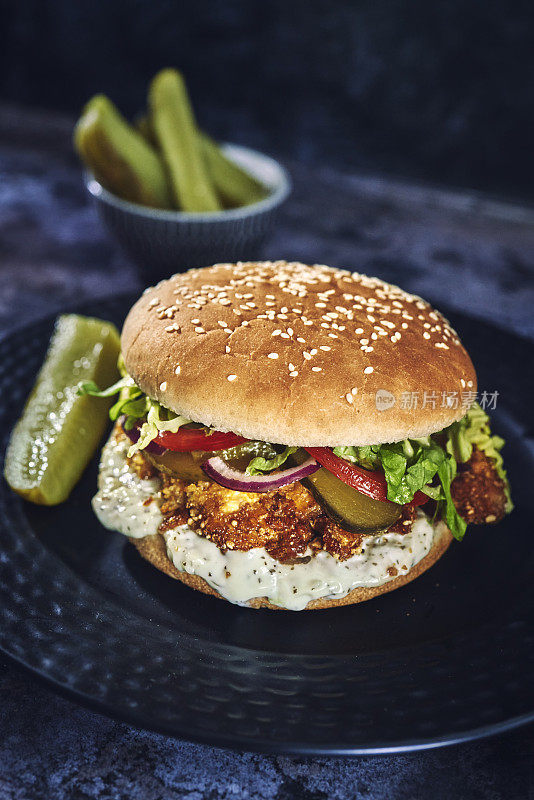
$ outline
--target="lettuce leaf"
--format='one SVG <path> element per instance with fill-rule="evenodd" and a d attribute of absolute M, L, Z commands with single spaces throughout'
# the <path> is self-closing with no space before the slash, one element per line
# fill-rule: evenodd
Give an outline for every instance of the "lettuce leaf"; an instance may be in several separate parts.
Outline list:
<path fill-rule="evenodd" d="M 380 459 L 377 452 L 380 450 L 380 445 L 368 445 L 364 446 L 351 446 L 337 447 L 333 449 L 334 454 L 350 462 L 355 463 L 367 469 L 374 470 L 380 467 Z"/>
<path fill-rule="evenodd" d="M 491 433 L 489 417 L 478 404 L 474 403 L 462 419 L 448 427 L 444 432 L 447 438 L 446 445 L 447 452 L 454 457 L 457 463 L 464 463 L 471 457 L 473 444 L 493 461 L 498 475 L 504 481 L 506 498 L 506 513 L 510 512 L 513 508 L 508 479 L 500 451 L 504 445 L 504 440 L 500 437 Z"/>
<path fill-rule="evenodd" d="M 162 432 L 177 432 L 182 426 L 192 421 L 180 415 L 174 414 L 160 404 L 143 393 L 126 371 L 121 355 L 118 365 L 122 378 L 107 389 L 101 390 L 93 381 L 80 383 L 77 389 L 78 395 L 88 395 L 98 397 L 110 397 L 119 393 L 119 398 L 110 409 L 109 416 L 112 421 L 116 421 L 120 416 L 125 415 L 124 428 L 130 431 L 140 420 L 144 420 L 141 426 L 138 441 L 130 446 L 128 453 L 130 457 L 135 453 L 143 449 Z"/>
<path fill-rule="evenodd" d="M 507 501 L 506 510 L 510 511 L 513 507 L 506 475 L 500 451 L 504 444 L 502 438 L 491 434 L 488 415 L 475 403 L 463 418 L 441 432 L 428 437 L 387 444 L 358 447 L 336 447 L 333 452 L 340 457 L 367 469 L 382 469 L 386 478 L 388 499 L 399 504 L 409 503 L 417 491 L 422 491 L 438 503 L 438 512 L 446 521 L 455 538 L 462 539 L 467 525 L 455 508 L 451 494 L 451 485 L 456 474 L 457 464 L 468 461 L 475 445 L 493 460 L 498 474 L 504 481 Z"/>
<path fill-rule="evenodd" d="M 282 453 L 278 454 L 272 458 L 266 458 L 259 456 L 252 459 L 246 469 L 246 474 L 251 475 L 255 475 L 269 472 L 280 467 L 291 455 L 297 451 L 298 447 L 291 447 L 287 446 Z"/>
<path fill-rule="evenodd" d="M 385 475 L 388 486 L 388 499 L 396 503 L 405 504 L 410 502 L 417 491 L 423 490 L 433 479 L 445 458 L 445 454 L 440 446 L 432 442 L 427 445 L 423 445 L 417 442 L 410 443 L 411 455 L 407 455 L 405 443 L 399 443 L 382 445 L 379 451 L 379 456 Z"/>
<path fill-rule="evenodd" d="M 449 456 L 443 461 L 438 470 L 438 475 L 440 480 L 443 493 L 443 497 L 438 506 L 438 513 L 445 518 L 446 523 L 454 537 L 461 542 L 463 538 L 466 530 L 467 524 L 463 518 L 458 514 L 451 495 L 451 484 L 456 474 L 456 462 L 453 456 Z"/>

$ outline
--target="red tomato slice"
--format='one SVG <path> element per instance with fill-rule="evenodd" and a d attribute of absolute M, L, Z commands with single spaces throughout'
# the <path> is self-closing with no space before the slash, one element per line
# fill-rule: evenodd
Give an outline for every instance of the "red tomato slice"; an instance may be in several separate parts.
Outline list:
<path fill-rule="evenodd" d="M 216 451 L 223 450 L 242 444 L 248 440 L 231 432 L 227 433 L 215 431 L 209 434 L 203 428 L 195 429 L 182 428 L 177 433 L 165 432 L 160 433 L 153 441 L 164 448 L 175 451 L 183 452 L 187 452 L 195 450 Z"/>
<path fill-rule="evenodd" d="M 323 467 L 327 469 L 348 485 L 354 488 L 363 494 L 373 499 L 383 501 L 387 501 L 387 484 L 384 474 L 368 470 L 350 463 L 334 454 L 331 449 L 324 447 L 317 448 L 305 448 Z M 420 506 L 429 500 L 428 496 L 418 491 L 409 505 Z"/>

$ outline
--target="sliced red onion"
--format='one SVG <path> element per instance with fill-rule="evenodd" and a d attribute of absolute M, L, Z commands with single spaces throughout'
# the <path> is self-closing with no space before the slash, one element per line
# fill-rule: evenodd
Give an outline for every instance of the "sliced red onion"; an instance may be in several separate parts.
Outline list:
<path fill-rule="evenodd" d="M 138 425 L 136 425 L 130 429 L 126 429 L 124 423 L 127 417 L 123 415 L 120 419 L 120 423 L 123 431 L 130 440 L 134 443 L 138 441 L 140 434 L 140 429 Z M 166 448 L 165 448 L 153 441 L 152 441 L 143 449 L 155 455 L 160 455 L 164 453 Z"/>
<path fill-rule="evenodd" d="M 230 467 L 220 456 L 214 456 L 200 466 L 206 475 L 224 487 L 238 491 L 255 492 L 267 492 L 298 481 L 314 473 L 320 468 L 320 464 L 311 456 L 304 463 L 279 472 L 263 475 L 248 475 L 244 472 Z"/>

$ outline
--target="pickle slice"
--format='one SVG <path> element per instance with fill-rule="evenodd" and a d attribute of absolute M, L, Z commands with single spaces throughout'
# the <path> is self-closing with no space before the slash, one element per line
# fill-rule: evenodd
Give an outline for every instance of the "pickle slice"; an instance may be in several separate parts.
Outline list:
<path fill-rule="evenodd" d="M 251 174 L 243 169 L 236 163 L 226 156 L 218 144 L 206 134 L 200 133 L 200 139 L 202 152 L 206 162 L 210 176 L 219 195 L 227 207 L 238 207 L 248 205 L 263 200 L 268 194 L 267 188 Z"/>
<path fill-rule="evenodd" d="M 210 480 L 202 470 L 200 465 L 214 454 L 200 451 L 188 452 L 182 452 L 167 450 L 163 453 L 157 455 L 143 450 L 143 455 L 149 461 L 160 471 L 173 477 L 180 478 L 184 480 L 194 482 Z"/>
<path fill-rule="evenodd" d="M 211 181 L 202 155 L 197 128 L 184 80 L 180 73 L 173 69 L 164 69 L 153 78 L 149 92 L 150 118 L 169 176 L 173 198 L 178 208 L 188 212 L 211 212 L 220 210 L 221 206 Z"/>
<path fill-rule="evenodd" d="M 156 208 L 171 208 L 172 204 L 166 175 L 160 156 L 135 128 L 131 127 L 111 101 L 105 95 L 96 95 L 86 105 L 76 126 L 74 134 L 74 145 L 82 160 L 103 186 L 116 195 L 128 201 Z"/>
<path fill-rule="evenodd" d="M 55 505 L 65 500 L 77 482 L 100 441 L 106 427 L 111 400 L 77 395 L 78 382 L 91 380 L 102 386 L 110 385 L 118 379 L 117 360 L 120 348 L 120 339 L 117 329 L 110 322 L 74 315 L 64 315 L 58 318 L 45 360 L 23 412 L 12 433 L 5 460 L 4 475 L 13 490 L 31 502 L 44 505 Z"/>
<path fill-rule="evenodd" d="M 342 481 L 323 467 L 303 481 L 329 516 L 344 529 L 355 533 L 366 534 L 376 534 L 386 530 L 401 517 L 401 506 L 388 501 L 377 501 L 362 494 Z"/>

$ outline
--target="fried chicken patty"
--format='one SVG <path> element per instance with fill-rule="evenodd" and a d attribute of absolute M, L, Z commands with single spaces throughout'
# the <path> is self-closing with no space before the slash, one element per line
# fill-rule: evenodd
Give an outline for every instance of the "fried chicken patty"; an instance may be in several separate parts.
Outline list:
<path fill-rule="evenodd" d="M 160 528 L 161 531 L 186 523 L 224 550 L 247 550 L 261 546 L 274 558 L 285 564 L 308 556 L 307 550 L 324 549 L 344 560 L 362 548 L 363 536 L 343 530 L 328 518 L 310 492 L 298 482 L 272 492 L 252 493 L 231 490 L 207 481 L 190 483 L 162 474 L 162 512 L 165 517 Z"/>
<path fill-rule="evenodd" d="M 247 550 L 261 546 L 274 558 L 285 564 L 310 556 L 308 550 L 316 551 L 323 549 L 341 560 L 346 560 L 361 550 L 365 535 L 349 532 L 340 527 L 327 515 L 308 489 L 299 482 L 266 493 L 253 493 L 230 490 L 210 481 L 190 482 L 158 471 L 140 452 L 129 461 L 141 477 L 158 476 L 161 482 L 161 509 L 164 519 L 160 526 L 160 532 L 188 523 L 196 532 L 212 541 L 222 550 Z M 458 474 L 452 485 L 452 496 L 460 514 L 469 523 L 496 522 L 504 517 L 506 500 L 504 484 L 497 474 L 493 461 L 475 447 L 470 460 L 458 468 Z M 417 510 L 412 506 L 404 506 L 401 517 L 390 530 L 397 533 L 409 533 Z"/>
<path fill-rule="evenodd" d="M 471 457 L 466 463 L 458 465 L 458 473 L 451 486 L 451 494 L 455 505 L 459 513 L 466 522 L 477 524 L 498 522 L 503 518 L 506 512 L 506 501 L 505 484 L 498 474 L 493 461 L 479 449 L 474 447 Z"/>

